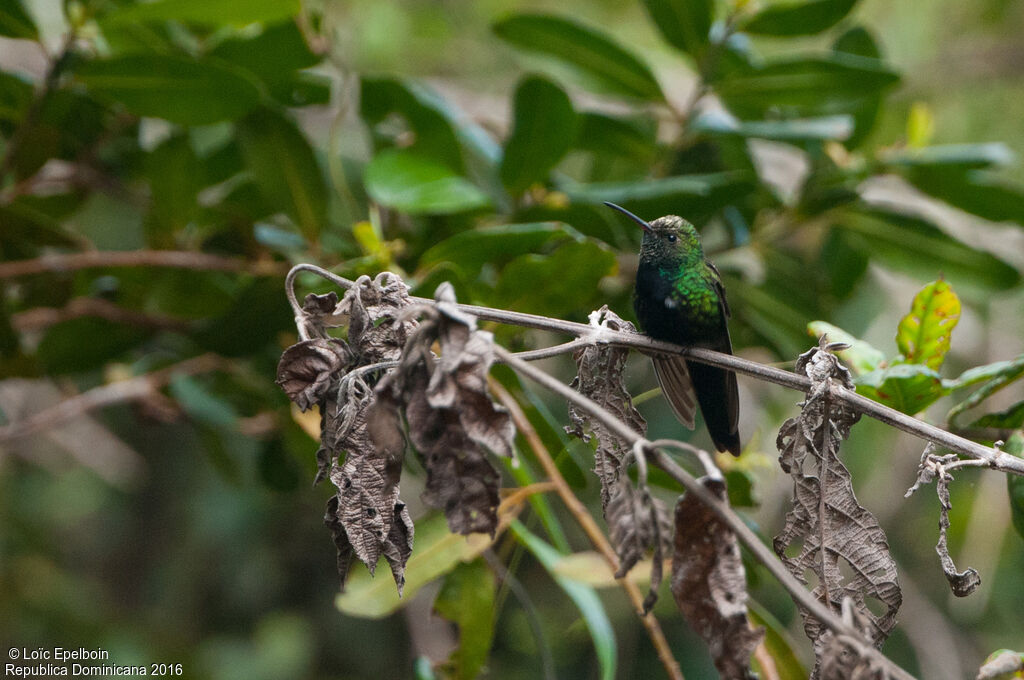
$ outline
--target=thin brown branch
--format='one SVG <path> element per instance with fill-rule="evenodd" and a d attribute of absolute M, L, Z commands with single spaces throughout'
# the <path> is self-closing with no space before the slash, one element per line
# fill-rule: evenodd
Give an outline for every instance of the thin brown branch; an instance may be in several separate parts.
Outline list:
<path fill-rule="evenodd" d="M 480 319 L 524 327 L 564 333 L 583 339 L 636 349 L 647 353 L 678 354 L 698 362 L 719 367 L 806 393 L 810 386 L 810 380 L 804 376 L 731 355 L 700 348 L 691 348 L 653 339 L 645 335 L 596 328 L 590 325 L 536 315 L 464 304 L 458 307 Z M 833 385 L 831 391 L 832 398 L 880 421 L 962 455 L 983 460 L 990 468 L 1008 473 L 1024 475 L 1024 460 L 969 440 L 878 403 L 840 386 Z M 304 271 L 314 273 L 346 289 L 352 286 L 353 282 L 314 265 L 300 264 L 292 268 L 286 280 L 286 292 L 297 316 L 301 314 L 301 308 L 295 296 L 294 287 L 295 276 Z M 431 300 L 412 298 L 416 302 L 431 304 Z"/>
<path fill-rule="evenodd" d="M 0 263 L 0 279 L 47 273 L 60 273 L 100 267 L 164 267 L 206 271 L 244 272 L 258 276 L 280 276 L 287 271 L 287 263 L 268 260 L 250 261 L 238 258 L 228 258 L 199 252 L 160 250 L 137 250 L 133 251 L 94 251 L 75 253 L 45 255 L 38 258 Z"/>
<path fill-rule="evenodd" d="M 189 323 L 181 319 L 144 313 L 139 311 L 123 308 L 103 298 L 73 298 L 64 308 L 49 308 L 45 307 L 35 308 L 13 315 L 11 319 L 12 327 L 19 332 L 40 331 L 60 322 L 85 317 L 95 317 L 131 326 L 159 330 L 184 331 L 189 328 Z"/>
<path fill-rule="evenodd" d="M 147 374 L 93 388 L 36 413 L 28 418 L 0 427 L 0 444 L 11 441 L 55 427 L 96 409 L 112 405 L 146 398 L 165 385 L 176 375 L 193 375 L 217 370 L 225 366 L 225 360 L 215 354 L 203 354 Z"/>
<path fill-rule="evenodd" d="M 608 564 L 614 574 L 619 568 L 619 562 L 615 551 L 587 508 L 577 497 L 561 474 L 546 447 L 515 399 L 501 384 L 494 380 L 489 380 L 491 390 L 509 411 L 517 429 L 524 437 L 537 457 L 562 501 Z M 637 585 L 624 577 L 618 581 L 629 598 L 646 630 L 668 676 L 674 680 L 685 680 L 657 619 L 653 615 L 644 613 L 644 597 Z"/>
<path fill-rule="evenodd" d="M 862 654 L 871 656 L 887 668 L 892 677 L 904 680 L 913 677 L 866 642 L 857 630 L 843 621 L 811 594 L 788 570 L 777 557 L 757 536 L 729 506 L 669 457 L 598 404 L 535 367 L 518 359 L 502 347 L 495 346 L 496 357 L 521 374 L 568 400 L 572 401 L 598 419 L 616 435 L 646 450 L 648 456 L 671 477 L 711 509 L 734 533 L 760 563 L 774 576 L 793 598 L 839 637 L 855 643 Z"/>

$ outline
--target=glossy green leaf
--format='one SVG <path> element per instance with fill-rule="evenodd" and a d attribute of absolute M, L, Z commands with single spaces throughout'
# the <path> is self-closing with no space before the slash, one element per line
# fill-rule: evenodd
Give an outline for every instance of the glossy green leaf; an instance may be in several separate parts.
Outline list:
<path fill-rule="evenodd" d="M 971 428 L 1018 429 L 1024 427 L 1024 400 L 1004 410 L 994 413 L 986 414 L 973 422 L 967 427 Z"/>
<path fill-rule="evenodd" d="M 836 140 L 843 141 L 853 133 L 853 118 L 847 115 L 826 116 L 817 118 L 768 121 L 740 121 L 721 111 L 711 111 L 698 116 L 690 125 L 691 130 L 708 134 L 749 138 L 759 138 L 778 141 L 792 142 Z"/>
<path fill-rule="evenodd" d="M 270 24 L 284 20 L 298 14 L 300 10 L 300 0 L 248 0 L 241 2 L 234 0 L 159 0 L 155 2 L 145 2 L 119 7 L 102 18 L 104 24 L 118 24 L 168 20 L 213 25 L 231 24 L 239 27 L 258 22 Z"/>
<path fill-rule="evenodd" d="M 881 60 L 881 52 L 875 39 L 865 27 L 855 26 L 838 37 L 833 45 L 833 52 L 846 55 L 873 60 L 880 66 L 883 64 Z M 846 141 L 846 145 L 852 149 L 861 145 L 874 128 L 878 120 L 882 105 L 882 96 L 878 96 L 868 99 L 854 107 L 850 112 L 854 119 L 854 130 L 852 134 Z"/>
<path fill-rule="evenodd" d="M 551 248 L 551 244 L 569 240 L 582 241 L 584 236 L 570 226 L 553 222 L 543 223 L 507 224 L 462 231 L 430 248 L 419 258 L 420 268 L 428 268 L 443 262 L 452 262 L 467 273 L 476 274 L 484 264 L 500 264 L 513 258 Z"/>
<path fill-rule="evenodd" d="M 870 344 L 850 334 L 838 327 L 823 321 L 814 321 L 807 324 L 808 333 L 817 338 L 826 334 L 830 342 L 841 342 L 850 345 L 849 349 L 836 352 L 838 356 L 848 365 L 855 375 L 862 375 L 876 370 L 885 360 L 885 354 Z"/>
<path fill-rule="evenodd" d="M 364 182 L 369 196 L 382 205 L 410 214 L 449 214 L 481 209 L 490 205 L 490 200 L 481 190 L 467 179 L 456 174 L 444 164 L 409 151 L 389 150 L 378 153 L 364 170 Z"/>
<path fill-rule="evenodd" d="M 966 371 L 959 378 L 943 383 L 948 390 L 958 389 L 977 384 L 982 386 L 967 398 L 953 407 L 947 415 L 947 420 L 953 422 L 959 414 L 976 406 L 986 399 L 1024 376 L 1024 353 L 1012 360 L 996 362 L 991 364 L 975 367 Z"/>
<path fill-rule="evenodd" d="M 258 110 L 239 122 L 237 130 L 241 150 L 247 166 L 264 197 L 273 209 L 288 214 L 306 237 L 314 241 L 327 223 L 328 192 L 324 177 L 308 140 L 288 115 L 266 108 Z"/>
<path fill-rule="evenodd" d="M 151 335 L 151 331 L 117 323 L 96 317 L 83 317 L 59 322 L 49 327 L 39 344 L 37 351 L 38 358 L 49 374 L 75 373 L 95 369 L 120 356 L 140 344 Z"/>
<path fill-rule="evenodd" d="M 231 404 L 219 396 L 211 392 L 195 377 L 183 374 L 179 374 L 172 379 L 168 386 L 171 395 L 189 416 L 195 420 L 217 427 L 232 427 L 236 424 L 239 417 L 237 412 Z"/>
<path fill-rule="evenodd" d="M 857 0 L 791 0 L 769 5 L 740 25 L 740 30 L 751 33 L 776 36 L 812 35 L 821 32 L 833 26 L 846 17 L 856 4 Z"/>
<path fill-rule="evenodd" d="M 0 36 L 19 39 L 38 40 L 39 34 L 34 22 L 20 0 L 0 0 Z"/>
<path fill-rule="evenodd" d="M 547 79 L 537 76 L 529 76 L 518 85 L 514 96 L 512 132 L 506 142 L 500 172 L 503 184 L 513 194 L 521 193 L 535 183 L 544 183 L 550 170 L 560 161 L 572 145 L 576 132 L 577 122 L 571 101 L 562 89 Z"/>
<path fill-rule="evenodd" d="M 950 144 L 914 148 L 910 147 L 885 151 L 879 155 L 879 160 L 888 165 L 898 169 L 911 168 L 925 168 L 967 171 L 967 170 L 1010 165 L 1016 161 L 1015 154 L 1004 143 L 985 143 L 983 144 Z"/>
<path fill-rule="evenodd" d="M 571 67 L 600 89 L 611 93 L 644 100 L 661 101 L 663 97 L 660 87 L 649 67 L 635 55 L 601 32 L 566 18 L 541 14 L 516 14 L 495 24 L 494 30 L 498 37 L 522 49 L 543 54 Z"/>
<path fill-rule="evenodd" d="M 599 303 L 598 284 L 601 279 L 617 271 L 617 262 L 614 252 L 598 242 L 589 240 L 581 242 L 569 242 L 548 255 L 525 255 L 515 259 L 503 269 L 495 293 L 498 305 L 506 308 L 552 316 L 577 315 Z"/>
<path fill-rule="evenodd" d="M 258 87 L 237 71 L 214 63 L 163 54 L 137 54 L 84 63 L 75 76 L 92 93 L 101 99 L 120 103 L 133 114 L 158 118 L 185 125 L 199 125 L 240 117 L 255 107 L 261 97 Z"/>
<path fill-rule="evenodd" d="M 923 364 L 897 364 L 856 377 L 856 392 L 911 416 L 919 413 L 947 393 L 948 389 L 943 386 L 941 378 L 937 372 Z"/>
<path fill-rule="evenodd" d="M 345 591 L 336 597 L 335 605 L 344 614 L 361 618 L 378 619 L 387 616 L 411 600 L 422 587 L 455 568 L 459 563 L 472 560 L 492 545 L 490 537 L 484 534 L 472 534 L 467 537 L 449 532 L 444 515 L 438 513 L 415 521 L 415 544 L 413 552 L 406 565 L 403 598 L 399 597 L 391 576 L 374 578 L 363 568 L 354 568 L 347 579 Z"/>
<path fill-rule="evenodd" d="M 579 128 L 574 147 L 600 154 L 609 154 L 634 158 L 641 160 L 650 159 L 656 151 L 656 127 L 650 120 L 623 118 L 590 111 L 578 114 Z"/>
<path fill-rule="evenodd" d="M 75 235 L 68 231 L 61 222 L 31 204 L 28 197 L 22 197 L 6 205 L 0 204 L 0 241 L 0 246 L 15 244 L 37 247 L 42 246 L 55 246 L 72 247 L 76 245 Z"/>
<path fill-rule="evenodd" d="M 977 287 L 999 290 L 1011 288 L 1019 283 L 1021 276 L 1017 270 L 992 254 L 975 249 L 949 236 L 925 219 L 879 209 L 844 211 L 837 223 L 851 235 L 851 243 L 876 258 L 880 263 L 928 280 L 942 275 L 958 287 Z"/>
<path fill-rule="evenodd" d="M 447 676 L 455 680 L 472 680 L 477 677 L 487 660 L 494 633 L 495 575 L 481 557 L 469 562 L 459 564 L 448 574 L 434 604 L 434 611 L 459 627 L 459 643 L 445 664 Z"/>
<path fill-rule="evenodd" d="M 600 680 L 614 680 L 616 674 L 617 656 L 617 649 L 613 630 L 603 605 L 594 589 L 566 577 L 558 575 L 556 568 L 558 562 L 563 556 L 553 547 L 531 532 L 517 519 L 510 524 L 510 530 L 516 537 L 548 571 L 566 594 L 578 607 L 594 643 L 597 656 L 601 669 Z"/>
<path fill-rule="evenodd" d="M 655 24 L 667 42 L 676 48 L 695 57 L 700 56 L 708 44 L 714 13 L 714 0 L 644 0 L 644 5 Z"/>
<path fill-rule="evenodd" d="M 1024 539 L 1024 477 L 1012 474 L 1007 474 L 1007 487 L 1011 510 L 1011 514 L 1013 525 L 1020 537 Z M 1010 438 L 1004 447 L 1004 451 L 1019 458 L 1024 458 L 1024 431 L 1017 430 Z"/>
<path fill-rule="evenodd" d="M 295 22 L 289 21 L 268 27 L 257 36 L 245 38 L 238 37 L 221 42 L 208 54 L 212 57 L 226 61 L 251 73 L 268 85 L 273 85 L 287 81 L 295 77 L 296 71 L 317 65 L 322 59 L 310 50 L 301 31 Z"/>
<path fill-rule="evenodd" d="M 768 112 L 777 111 L 790 116 L 816 116 L 852 112 L 899 82 L 899 76 L 876 60 L 861 58 L 839 53 L 825 56 L 774 60 L 747 73 L 730 74 L 718 84 L 717 93 L 732 112 L 744 118 L 763 118 Z"/>
<path fill-rule="evenodd" d="M 698 225 L 727 204 L 734 202 L 753 189 L 749 176 L 741 172 L 722 172 L 697 175 L 685 175 L 647 180 L 643 182 L 616 182 L 581 184 L 566 184 L 560 187 L 574 202 L 599 205 L 606 201 L 618 204 L 649 220 L 665 214 L 678 214 Z"/>
<path fill-rule="evenodd" d="M 928 284 L 915 295 L 910 312 L 901 319 L 897 327 L 896 340 L 897 347 L 907 363 L 923 364 L 936 370 L 941 366 L 950 347 L 951 335 L 960 318 L 961 305 L 958 297 L 949 284 L 940 278 Z"/>
<path fill-rule="evenodd" d="M 144 165 L 150 188 L 151 204 L 147 225 L 150 229 L 150 245 L 172 247 L 175 243 L 173 235 L 188 224 L 198 212 L 197 195 L 202 186 L 202 166 L 187 137 L 182 135 L 174 135 L 163 142 L 146 157 Z"/>
<path fill-rule="evenodd" d="M 979 170 L 959 171 L 942 168 L 917 166 L 906 173 L 907 179 L 919 189 L 958 208 L 992 221 L 1013 221 L 1024 226 L 1024 187 L 1012 184 L 991 173 Z"/>

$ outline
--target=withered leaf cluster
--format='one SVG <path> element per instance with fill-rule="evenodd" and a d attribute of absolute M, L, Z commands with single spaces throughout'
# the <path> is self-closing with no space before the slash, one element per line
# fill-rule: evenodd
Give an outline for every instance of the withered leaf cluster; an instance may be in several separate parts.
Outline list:
<path fill-rule="evenodd" d="M 812 594 L 839 614 L 844 599 L 848 598 L 856 612 L 868 622 L 869 640 L 879 647 L 894 626 L 897 611 L 902 601 L 895 564 L 890 553 L 886 537 L 873 515 L 857 502 L 848 470 L 837 457 L 840 445 L 860 415 L 831 397 L 832 383 L 853 389 L 852 377 L 832 353 L 824 338 L 818 346 L 799 356 L 795 372 L 807 375 L 813 383 L 799 415 L 786 421 L 781 427 L 777 440 L 782 468 L 792 476 L 794 487 L 793 506 L 787 515 L 783 531 L 773 542 L 774 550 L 798 580 L 807 584 L 805 574 L 814 573 L 817 581 Z M 826 653 L 827 628 L 801 607 L 805 631 L 814 644 L 817 660 L 814 676 L 819 678 Z M 885 611 L 876 615 L 868 606 L 869 599 L 878 600 Z M 798 550 L 797 556 L 789 557 L 785 553 Z"/>
<path fill-rule="evenodd" d="M 379 363 L 397 360 L 416 322 L 402 313 L 411 304 L 405 284 L 397 277 L 387 272 L 373 279 L 361 277 L 339 302 L 336 293 L 306 296 L 298 323 L 303 340 L 285 350 L 278 365 L 277 382 L 303 412 L 318 405 L 321 416 L 321 443 L 317 455 L 318 470 L 316 483 L 328 476 L 338 491 L 328 502 L 325 519 L 338 550 L 338 571 L 343 585 L 354 554 L 373 572 L 381 555 L 387 558 L 400 591 L 404 582 L 404 569 L 412 549 L 414 529 L 405 504 L 398 499 L 403 446 L 376 447 L 369 437 L 367 420 L 369 408 L 375 400 L 371 383 Z M 348 340 L 329 337 L 327 328 L 344 324 L 348 320 Z"/>
<path fill-rule="evenodd" d="M 662 575 L 662 555 L 670 547 L 672 527 L 667 510 L 661 501 L 652 497 L 645 483 L 634 486 L 625 471 L 633 457 L 632 444 L 611 431 L 605 424 L 570 402 L 568 409 L 571 425 L 565 428 L 566 432 L 588 442 L 596 438 L 595 471 L 600 480 L 602 505 L 612 544 L 616 551 L 620 565 L 616 577 L 621 578 L 649 551 L 654 551 L 650 591 L 644 606 L 648 611 L 655 602 Z M 624 348 L 608 345 L 589 345 L 574 353 L 578 371 L 570 386 L 597 403 L 642 436 L 646 431 L 646 422 L 634 406 L 624 383 L 624 372 L 628 351 Z M 604 306 L 590 315 L 591 326 L 618 331 L 637 332 L 634 326 Z"/>
<path fill-rule="evenodd" d="M 627 348 L 605 345 L 584 347 L 574 354 L 577 373 L 570 386 L 596 402 L 640 434 L 646 433 L 646 421 L 633 405 L 631 397 L 625 387 L 623 375 L 628 354 Z M 601 421 L 593 418 L 570 402 L 568 410 L 571 425 L 565 428 L 566 432 L 588 442 L 594 437 L 598 440 L 595 455 L 595 471 L 601 482 L 601 494 L 602 506 L 606 513 L 622 466 L 631 449 L 630 444 L 613 435 Z M 604 306 L 590 315 L 590 325 L 617 331 L 636 332 L 636 327 Z"/>
<path fill-rule="evenodd" d="M 373 572 L 381 555 L 389 562 L 400 594 L 404 583 L 404 571 L 413 547 L 414 527 L 405 504 L 399 498 L 399 484 L 405 446 L 403 415 L 410 440 L 423 457 L 427 475 L 424 501 L 444 510 L 452 531 L 495 533 L 500 477 L 485 453 L 512 456 L 514 431 L 510 416 L 490 398 L 486 378 L 493 359 L 492 335 L 476 328 L 474 319 L 458 311 L 452 288 L 445 283 L 437 291 L 437 305 L 413 305 L 406 284 L 388 272 L 375 278 L 360 277 L 339 302 L 336 294 L 307 296 L 297 323 L 303 340 L 284 351 L 278 367 L 277 382 L 302 411 L 318 405 L 321 415 L 321 445 L 317 455 L 317 482 L 328 477 L 338 492 L 328 501 L 325 519 L 336 543 L 342 587 L 354 555 Z M 347 325 L 347 339 L 329 337 L 328 328 Z"/>
<path fill-rule="evenodd" d="M 493 534 L 496 528 L 500 476 L 487 458 L 487 452 L 508 457 L 513 455 L 514 426 L 507 411 L 494 403 L 487 388 L 487 375 L 493 360 L 493 339 L 490 333 L 476 329 L 474 318 L 461 313 L 455 304 L 454 292 L 449 284 L 441 284 L 436 293 L 437 305 L 422 308 L 423 317 L 407 344 L 397 368 L 382 379 L 376 388 L 377 400 L 371 411 L 370 434 L 379 449 L 398 445 L 401 420 L 400 413 L 404 411 L 410 440 L 422 456 L 427 474 L 426 488 L 423 498 L 427 503 L 444 511 L 451 531 L 463 534 L 478 532 Z M 436 341 L 441 354 L 436 361 L 431 349 Z"/>
<path fill-rule="evenodd" d="M 687 494 L 676 504 L 671 590 L 678 605 L 690 624 L 706 643 L 721 677 L 729 680 L 755 678 L 749 667 L 750 658 L 764 634 L 763 630 L 751 628 L 747 616 L 747 598 L 745 572 L 736 535 L 710 508 L 691 494 Z M 697 480 L 724 502 L 727 497 L 724 481 L 703 477 Z"/>

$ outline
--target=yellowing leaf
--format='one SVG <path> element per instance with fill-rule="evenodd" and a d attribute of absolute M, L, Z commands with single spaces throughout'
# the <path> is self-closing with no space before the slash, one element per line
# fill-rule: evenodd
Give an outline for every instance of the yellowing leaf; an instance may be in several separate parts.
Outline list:
<path fill-rule="evenodd" d="M 910 313 L 901 320 L 898 326 L 896 337 L 897 345 L 907 363 L 923 364 L 932 369 L 937 369 L 941 366 L 950 347 L 951 332 L 959 321 L 961 308 L 959 299 L 948 283 L 941 279 L 928 284 L 915 296 Z"/>

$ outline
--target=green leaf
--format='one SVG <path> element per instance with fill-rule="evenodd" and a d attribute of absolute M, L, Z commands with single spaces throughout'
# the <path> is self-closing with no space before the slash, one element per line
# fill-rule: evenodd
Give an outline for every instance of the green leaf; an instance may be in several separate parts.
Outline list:
<path fill-rule="evenodd" d="M 354 568 L 348 578 L 345 591 L 337 596 L 334 604 L 342 613 L 360 618 L 377 619 L 387 616 L 411 600 L 420 589 L 438 577 L 448 573 L 460 563 L 474 559 L 492 544 L 490 537 L 485 534 L 458 535 L 450 532 L 443 514 L 436 513 L 415 522 L 415 549 L 406 565 L 404 594 L 401 600 L 391 578 L 373 578 L 366 569 Z"/>
<path fill-rule="evenodd" d="M 1002 142 L 977 144 L 952 144 L 887 150 L 879 154 L 880 161 L 897 169 L 922 168 L 966 171 L 991 167 L 1012 165 L 1017 160 L 1013 151 Z"/>
<path fill-rule="evenodd" d="M 255 37 L 229 39 L 220 43 L 209 53 L 211 57 L 228 62 L 249 72 L 269 86 L 272 91 L 287 84 L 299 82 L 298 71 L 317 65 L 322 59 L 310 50 L 301 31 L 295 22 L 288 21 L 281 24 L 268 27 Z"/>
<path fill-rule="evenodd" d="M 613 630 L 602 603 L 594 589 L 556 573 L 556 567 L 562 556 L 556 549 L 531 532 L 519 520 L 512 520 L 509 529 L 516 537 L 546 569 L 566 594 L 578 607 L 594 643 L 597 656 L 601 669 L 600 680 L 614 680 L 616 674 L 617 650 Z"/>
<path fill-rule="evenodd" d="M 38 40 L 39 34 L 35 24 L 20 0 L 0 0 L 0 35 L 11 38 L 33 40 Z"/>
<path fill-rule="evenodd" d="M 194 338 L 203 347 L 227 356 L 242 356 L 249 355 L 275 342 L 279 333 L 286 331 L 294 331 L 294 318 L 288 303 L 281 297 L 280 280 L 268 277 L 253 281 L 238 294 L 227 309 L 207 321 L 201 329 L 195 333 Z"/>
<path fill-rule="evenodd" d="M 360 105 L 363 118 L 372 126 L 387 120 L 391 114 L 397 114 L 404 118 L 407 126 L 415 136 L 412 144 L 408 147 L 422 156 L 447 164 L 454 172 L 462 172 L 464 165 L 459 144 L 453 124 L 432 104 L 433 100 L 419 84 L 403 82 L 396 79 L 364 77 L 361 81 Z"/>
<path fill-rule="evenodd" d="M 957 286 L 999 290 L 1012 288 L 1019 283 L 1021 276 L 1017 270 L 992 254 L 975 249 L 949 236 L 925 219 L 874 208 L 843 211 L 836 225 L 844 228 L 851 237 L 851 244 L 870 254 L 883 264 L 928 280 L 942 275 Z"/>
<path fill-rule="evenodd" d="M 952 423 L 960 413 L 976 406 L 995 393 L 1024 376 L 1024 353 L 1012 360 L 996 362 L 967 370 L 957 379 L 950 381 L 945 381 L 944 385 L 949 390 L 958 389 L 976 384 L 983 383 L 981 387 L 967 398 L 953 407 L 947 415 L 947 420 Z"/>
<path fill-rule="evenodd" d="M 599 302 L 598 284 L 603 277 L 616 273 L 617 265 L 615 254 L 604 245 L 592 240 L 567 243 L 549 255 L 528 254 L 515 259 L 503 269 L 495 293 L 499 306 L 533 313 L 561 316 L 580 313 L 591 308 L 590 304 Z"/>
<path fill-rule="evenodd" d="M 835 53 L 874 60 L 878 66 L 883 66 L 881 59 L 881 52 L 874 38 L 864 27 L 856 26 L 843 33 L 835 42 L 832 48 Z M 855 106 L 850 112 L 854 118 L 854 132 L 846 142 L 847 147 L 852 149 L 862 144 L 873 129 L 879 117 L 882 105 L 882 96 L 875 96 Z"/>
<path fill-rule="evenodd" d="M 858 0 L 801 0 L 768 5 L 749 20 L 740 25 L 740 30 L 751 33 L 776 36 L 812 35 L 821 32 L 835 25 L 849 14 Z"/>
<path fill-rule="evenodd" d="M 139 345 L 151 335 L 151 331 L 121 324 L 95 317 L 81 317 L 60 322 L 49 327 L 38 346 L 37 355 L 48 374 L 75 373 L 95 369 Z"/>
<path fill-rule="evenodd" d="M 33 97 L 33 88 L 32 84 L 18 76 L 7 72 L 0 71 L 0 121 L 7 121 L 17 123 L 21 121 Z"/>
<path fill-rule="evenodd" d="M 514 97 L 513 116 L 514 122 L 511 134 L 506 142 L 500 172 L 502 182 L 512 194 L 519 194 L 534 184 L 545 180 L 549 172 L 562 158 L 572 145 L 576 132 L 576 116 L 569 98 L 562 89 L 547 79 L 537 76 L 529 76 L 518 85 Z"/>
<path fill-rule="evenodd" d="M 937 372 L 923 364 L 896 364 L 855 378 L 857 392 L 873 400 L 910 415 L 916 415 L 950 391 L 943 386 L 941 378 Z"/>
<path fill-rule="evenodd" d="M 450 214 L 486 208 L 490 205 L 490 200 L 481 190 L 465 178 L 457 175 L 446 165 L 409 151 L 387 150 L 377 154 L 365 168 L 364 181 L 367 192 L 372 199 L 385 206 L 410 214 Z"/>
<path fill-rule="evenodd" d="M 274 209 L 289 214 L 306 237 L 315 241 L 327 222 L 328 190 L 313 150 L 305 136 L 288 116 L 274 110 L 264 108 L 256 111 L 238 123 L 237 132 L 243 157 L 263 196 Z"/>
<path fill-rule="evenodd" d="M 837 140 L 841 141 L 846 139 L 853 133 L 853 118 L 848 115 L 839 115 L 805 119 L 795 119 L 771 121 L 740 121 L 724 112 L 718 111 L 712 111 L 699 115 L 690 125 L 691 130 L 713 135 L 730 136 L 745 138 L 758 138 L 786 142 L 795 142 Z"/>
<path fill-rule="evenodd" d="M 713 20 L 714 6 L 713 0 L 643 0 L 646 9 L 667 42 L 676 48 L 695 57 L 700 57 L 709 42 L 709 36 Z"/>
<path fill-rule="evenodd" d="M 851 369 L 855 375 L 862 375 L 876 370 L 885 360 L 885 355 L 879 350 L 870 344 L 850 334 L 838 327 L 823 321 L 814 321 L 807 324 L 808 333 L 819 339 L 822 335 L 827 335 L 830 342 L 841 342 L 850 345 L 848 349 L 836 353 Z"/>
<path fill-rule="evenodd" d="M 198 211 L 197 194 L 202 187 L 201 182 L 203 175 L 201 164 L 186 135 L 172 135 L 146 156 L 144 163 L 152 200 L 147 224 L 158 238 L 150 240 L 150 245 L 173 247 L 174 243 L 173 235 L 188 225 Z"/>
<path fill-rule="evenodd" d="M 497 36 L 519 48 L 544 54 L 570 66 L 599 88 L 614 94 L 650 101 L 663 101 L 664 97 L 652 72 L 638 57 L 600 32 L 568 19 L 546 14 L 517 14 L 496 23 L 493 28 Z"/>
<path fill-rule="evenodd" d="M 979 170 L 960 171 L 956 169 L 949 170 L 935 166 L 929 167 L 917 166 L 906 173 L 907 179 L 919 189 L 958 208 L 992 221 L 1013 221 L 1024 226 L 1024 187 L 1008 183 L 992 173 Z"/>
<path fill-rule="evenodd" d="M 679 176 L 653 179 L 642 182 L 612 182 L 581 184 L 565 184 L 559 188 L 574 202 L 599 205 L 606 201 L 620 205 L 647 219 L 666 214 L 679 214 L 695 224 L 700 224 L 724 206 L 737 201 L 746 193 L 754 189 L 748 174 L 741 172 L 723 172 L 719 173 Z"/>
<path fill-rule="evenodd" d="M 194 377 L 183 374 L 177 374 L 171 381 L 168 386 L 170 393 L 188 415 L 197 421 L 217 427 L 233 427 L 237 422 L 239 417 L 233 406 L 228 402 L 211 392 Z"/>
<path fill-rule="evenodd" d="M 764 644 L 775 666 L 775 676 L 780 680 L 804 680 L 809 675 L 794 652 L 794 645 L 785 626 L 767 609 L 755 601 L 748 600 L 747 605 L 751 623 L 755 626 L 762 626 L 765 630 Z"/>
<path fill-rule="evenodd" d="M 435 612 L 458 625 L 459 631 L 459 644 L 445 664 L 450 672 L 444 676 L 460 680 L 471 680 L 477 677 L 487 660 L 494 633 L 495 576 L 481 557 L 470 562 L 459 564 L 448 574 L 434 604 Z"/>
<path fill-rule="evenodd" d="M 1011 514 L 1013 525 L 1019 535 L 1024 539 L 1024 477 L 1012 474 L 1007 474 L 1007 487 L 1011 510 Z M 1024 432 L 1018 430 L 1008 440 L 1003 450 L 1008 453 L 1019 458 L 1024 458 Z"/>
<path fill-rule="evenodd" d="M 899 82 L 899 76 L 876 60 L 836 53 L 819 57 L 792 58 L 773 61 L 747 72 L 729 73 L 720 82 L 716 91 L 730 110 L 742 118 L 764 118 L 769 112 L 777 111 L 789 116 L 813 116 L 852 112 Z"/>
<path fill-rule="evenodd" d="M 652 157 L 656 151 L 656 127 L 651 120 L 622 118 L 589 111 L 578 114 L 579 130 L 575 140 L 575 147 L 600 154 L 609 154 L 633 158 L 643 161 Z"/>
<path fill-rule="evenodd" d="M 120 103 L 133 114 L 158 118 L 185 125 L 200 125 L 239 117 L 254 108 L 259 101 L 260 93 L 256 85 L 237 71 L 215 64 L 183 57 L 160 54 L 136 54 L 88 62 L 79 67 L 76 78 L 99 98 Z"/>
<path fill-rule="evenodd" d="M 923 364 L 936 370 L 941 366 L 950 347 L 951 335 L 960 318 L 961 305 L 958 297 L 949 284 L 940 278 L 928 284 L 915 295 L 910 312 L 899 321 L 896 336 L 896 345 L 907 363 Z"/>
<path fill-rule="evenodd" d="M 1022 401 L 1000 412 L 987 414 L 977 419 L 967 427 L 971 428 L 1019 429 L 1024 426 L 1024 401 Z"/>
<path fill-rule="evenodd" d="M 420 269 L 426 269 L 444 262 L 451 262 L 467 273 L 475 275 L 486 264 L 500 264 L 518 256 L 537 252 L 555 243 L 571 240 L 582 241 L 584 236 L 570 226 L 554 222 L 509 224 L 463 231 L 431 247 L 419 259 Z"/>
<path fill-rule="evenodd" d="M 296 15 L 300 12 L 300 0 L 248 0 L 241 2 L 234 0 L 159 0 L 155 2 L 138 3 L 120 7 L 104 16 L 101 23 L 110 25 L 167 20 L 218 26 L 224 24 L 240 27 L 259 22 L 268 24 L 278 22 Z"/>

